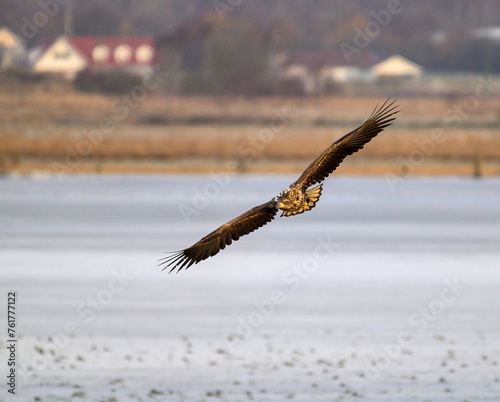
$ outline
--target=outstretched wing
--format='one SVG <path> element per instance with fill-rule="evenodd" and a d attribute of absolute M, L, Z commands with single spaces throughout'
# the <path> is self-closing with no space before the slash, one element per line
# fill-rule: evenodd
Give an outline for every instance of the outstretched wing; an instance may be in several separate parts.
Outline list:
<path fill-rule="evenodd" d="M 263 226 L 273 220 L 278 210 L 277 203 L 274 199 L 266 203 L 253 208 L 234 219 L 224 224 L 192 246 L 186 249 L 182 250 L 162 259 L 161 265 L 166 264 L 165 268 L 172 267 L 169 273 L 178 267 L 178 272 L 184 268 L 189 268 L 190 266 L 217 254 L 221 250 L 241 237 L 250 233 Z"/>
<path fill-rule="evenodd" d="M 365 123 L 333 143 L 329 147 L 325 149 L 321 155 L 312 162 L 293 185 L 298 185 L 307 188 L 314 184 L 322 181 L 339 166 L 345 157 L 354 153 L 359 150 L 386 127 L 395 119 L 394 115 L 398 112 L 394 101 L 390 103 L 388 98 L 380 108 L 376 107 Z"/>

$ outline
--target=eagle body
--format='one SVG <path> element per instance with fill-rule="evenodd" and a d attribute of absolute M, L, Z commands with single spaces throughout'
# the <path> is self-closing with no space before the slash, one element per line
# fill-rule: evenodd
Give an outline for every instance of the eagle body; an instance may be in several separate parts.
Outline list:
<path fill-rule="evenodd" d="M 313 188 L 308 190 L 303 186 L 298 185 L 295 183 L 275 197 L 278 208 L 284 212 L 280 215 L 287 217 L 293 215 L 300 214 L 313 208 L 321 195 L 322 188 L 322 184 Z"/>
<path fill-rule="evenodd" d="M 253 208 L 221 226 L 204 237 L 192 246 L 174 253 L 161 260 L 161 264 L 171 268 L 170 273 L 177 268 L 177 272 L 210 257 L 215 255 L 233 242 L 272 221 L 279 210 L 283 211 L 281 216 L 287 217 L 303 213 L 314 208 L 322 193 L 322 182 L 338 167 L 345 157 L 354 153 L 363 148 L 363 146 L 392 123 L 395 119 L 394 115 L 398 113 L 397 106 L 387 100 L 380 107 L 376 107 L 370 116 L 362 125 L 331 144 L 310 164 L 296 181 L 268 202 Z"/>

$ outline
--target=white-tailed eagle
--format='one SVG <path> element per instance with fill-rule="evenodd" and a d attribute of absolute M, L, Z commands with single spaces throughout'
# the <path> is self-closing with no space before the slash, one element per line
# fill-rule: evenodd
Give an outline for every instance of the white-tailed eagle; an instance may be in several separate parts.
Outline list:
<path fill-rule="evenodd" d="M 397 106 L 387 100 L 382 106 L 376 107 L 370 116 L 362 125 L 331 144 L 309 165 L 298 179 L 285 190 L 269 201 L 253 208 L 221 226 L 190 247 L 177 252 L 161 260 L 161 265 L 165 265 L 164 269 L 171 267 L 170 272 L 176 269 L 181 270 L 217 254 L 231 243 L 263 226 L 273 220 L 279 209 L 283 211 L 281 215 L 286 217 L 302 213 L 313 209 L 322 193 L 322 181 L 339 166 L 346 156 L 350 155 L 363 148 L 363 146 L 392 123 L 395 119 L 394 115 L 398 113 Z M 321 183 L 317 187 L 310 188 L 313 184 Z"/>

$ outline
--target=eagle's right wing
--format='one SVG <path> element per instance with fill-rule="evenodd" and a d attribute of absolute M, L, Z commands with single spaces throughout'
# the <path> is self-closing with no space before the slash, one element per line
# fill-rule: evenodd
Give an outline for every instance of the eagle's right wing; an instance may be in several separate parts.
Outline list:
<path fill-rule="evenodd" d="M 352 131 L 333 143 L 323 151 L 323 153 L 313 161 L 294 184 L 302 187 L 307 188 L 316 183 L 320 183 L 331 173 L 338 167 L 345 157 L 354 153 L 361 149 L 367 143 L 391 123 L 395 119 L 394 115 L 399 112 L 394 105 L 395 101 L 391 103 L 387 100 L 380 108 L 374 110 L 366 122 L 356 129 Z"/>
<path fill-rule="evenodd" d="M 273 220 L 278 210 L 277 203 L 274 199 L 266 203 L 253 208 L 234 219 L 224 224 L 189 248 L 174 253 L 174 254 L 162 259 L 161 265 L 166 264 L 165 268 L 172 267 L 169 273 L 178 267 L 178 272 L 184 268 L 189 268 L 190 266 L 217 254 L 221 250 L 244 235 L 248 234 L 261 227 Z"/>

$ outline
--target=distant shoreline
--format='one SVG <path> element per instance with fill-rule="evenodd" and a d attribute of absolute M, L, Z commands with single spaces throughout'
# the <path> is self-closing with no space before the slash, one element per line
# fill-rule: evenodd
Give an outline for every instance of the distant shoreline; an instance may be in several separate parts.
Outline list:
<path fill-rule="evenodd" d="M 186 158 L 170 160 L 141 159 L 137 160 L 128 159 L 118 160 L 86 160 L 71 168 L 63 167 L 64 160 L 59 159 L 22 158 L 15 166 L 0 172 L 4 174 L 19 174 L 23 175 L 38 174 L 45 174 L 59 176 L 69 174 L 199 174 L 203 175 L 216 174 L 234 175 L 257 174 L 300 174 L 309 164 L 310 160 L 270 160 L 262 159 L 254 160 L 241 166 L 237 164 L 235 160 L 223 159 Z M 473 162 L 466 160 L 428 160 L 418 166 L 414 166 L 397 159 L 382 159 L 359 158 L 353 162 L 346 161 L 335 171 L 334 175 L 379 176 L 384 176 L 388 175 L 403 178 L 414 176 L 462 176 L 466 177 L 477 176 Z M 500 176 L 500 167 L 497 161 L 486 161 L 481 164 L 481 176 Z"/>
<path fill-rule="evenodd" d="M 231 163 L 236 173 L 300 173 L 328 145 L 363 122 L 377 104 L 386 99 L 343 97 L 276 98 L 182 97 L 152 95 L 131 110 L 116 109 L 117 97 L 76 93 L 35 93 L 22 97 L 0 94 L 0 173 L 28 174 L 41 172 L 58 174 L 85 173 L 184 173 L 206 174 L 226 171 Z M 402 98 L 398 100 L 401 111 L 393 124 L 339 167 L 336 174 L 369 175 L 432 175 L 491 176 L 500 175 L 500 97 L 496 96 L 482 102 L 472 110 L 464 97 L 447 98 Z"/>

